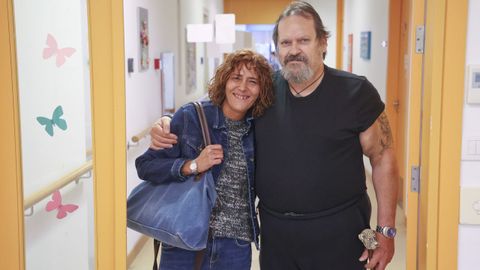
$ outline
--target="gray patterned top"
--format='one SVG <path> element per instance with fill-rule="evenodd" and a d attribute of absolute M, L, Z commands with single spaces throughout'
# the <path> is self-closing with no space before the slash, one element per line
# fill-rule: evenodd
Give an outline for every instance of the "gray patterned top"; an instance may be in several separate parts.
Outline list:
<path fill-rule="evenodd" d="M 225 118 L 227 128 L 228 132 L 227 136 L 228 140 L 228 155 L 226 155 L 223 166 L 216 184 L 216 189 L 218 194 L 216 204 L 213 210 L 210 226 L 215 237 L 224 237 L 244 240 L 249 241 L 253 241 L 252 230 L 252 226 L 249 213 L 247 175 L 247 165 L 242 144 L 242 136 L 248 131 L 248 127 L 245 121 L 235 121 Z"/>

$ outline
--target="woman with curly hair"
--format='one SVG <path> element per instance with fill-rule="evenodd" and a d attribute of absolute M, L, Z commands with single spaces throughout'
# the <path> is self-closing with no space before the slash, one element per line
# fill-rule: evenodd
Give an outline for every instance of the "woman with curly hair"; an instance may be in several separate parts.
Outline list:
<path fill-rule="evenodd" d="M 211 170 L 214 178 L 218 196 L 210 218 L 209 239 L 206 250 L 198 252 L 181 249 L 163 243 L 160 264 L 160 269 L 217 269 L 248 270 L 251 266 L 251 242 L 255 242 L 258 249 L 259 228 L 254 203 L 255 198 L 254 185 L 254 145 L 253 122 L 255 118 L 260 116 L 273 102 L 272 70 L 267 60 L 261 55 L 250 50 L 239 50 L 227 56 L 224 63 L 219 66 L 214 76 L 209 83 L 208 92 L 210 100 L 202 103 L 205 112 L 212 141 L 211 145 L 203 147 L 202 133 L 195 109 L 192 104 L 185 105 L 176 112 L 170 124 L 171 132 L 178 136 L 178 143 L 167 149 L 156 150 L 151 148 L 136 160 L 137 173 L 141 179 L 158 183 L 164 183 L 170 181 L 182 181 L 187 176 Z"/>

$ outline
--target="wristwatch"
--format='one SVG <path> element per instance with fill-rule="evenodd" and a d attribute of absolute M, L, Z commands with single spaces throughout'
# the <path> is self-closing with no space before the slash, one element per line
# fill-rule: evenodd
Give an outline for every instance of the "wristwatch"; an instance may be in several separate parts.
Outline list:
<path fill-rule="evenodd" d="M 378 232 L 385 236 L 385 237 L 393 239 L 395 237 L 396 233 L 396 229 L 392 227 L 384 226 L 378 226 L 377 224 L 376 231 L 377 232 Z"/>
<path fill-rule="evenodd" d="M 194 175 L 198 174 L 198 169 L 197 165 L 196 160 L 192 160 L 189 165 L 189 168 L 192 174 Z"/>

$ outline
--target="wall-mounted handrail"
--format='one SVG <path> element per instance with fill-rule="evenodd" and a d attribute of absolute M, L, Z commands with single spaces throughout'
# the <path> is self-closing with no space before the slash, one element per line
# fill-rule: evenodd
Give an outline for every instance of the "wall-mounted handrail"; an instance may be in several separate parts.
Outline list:
<path fill-rule="evenodd" d="M 92 160 L 89 160 L 81 166 L 52 183 L 48 185 L 42 189 L 32 194 L 24 200 L 24 209 L 26 210 L 32 207 L 37 203 L 47 197 L 55 191 L 74 181 L 78 180 L 81 176 L 92 170 L 93 166 Z"/>
<path fill-rule="evenodd" d="M 138 146 L 138 142 L 144 138 L 148 135 L 151 129 L 151 127 L 148 127 L 139 133 L 131 137 L 131 141 L 128 141 L 127 144 L 127 150 L 131 148 L 131 147 L 135 147 Z"/>
<path fill-rule="evenodd" d="M 131 137 L 132 142 L 136 143 L 148 135 L 150 131 L 151 127 L 149 127 L 145 129 L 141 132 Z"/>

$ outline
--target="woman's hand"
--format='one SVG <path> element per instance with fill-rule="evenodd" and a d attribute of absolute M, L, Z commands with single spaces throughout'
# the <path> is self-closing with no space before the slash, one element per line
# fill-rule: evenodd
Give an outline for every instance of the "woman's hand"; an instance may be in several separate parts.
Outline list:
<path fill-rule="evenodd" d="M 198 172 L 201 173 L 206 171 L 215 165 L 216 165 L 220 164 L 223 160 L 223 150 L 221 145 L 219 144 L 215 144 L 213 145 L 209 145 L 202 150 L 200 154 L 196 159 Z"/>
<path fill-rule="evenodd" d="M 206 171 L 215 165 L 220 164 L 223 160 L 223 147 L 219 144 L 215 144 L 213 145 L 209 145 L 201 151 L 200 155 L 195 159 L 197 166 L 197 173 L 201 173 Z M 190 160 L 183 165 L 181 170 L 183 175 L 191 175 L 192 172 L 189 168 L 192 161 Z"/>

